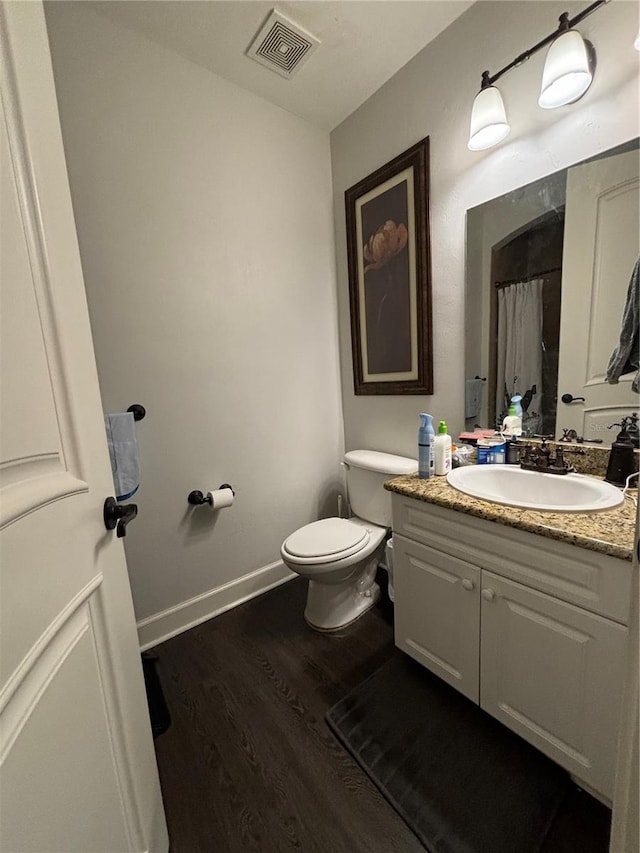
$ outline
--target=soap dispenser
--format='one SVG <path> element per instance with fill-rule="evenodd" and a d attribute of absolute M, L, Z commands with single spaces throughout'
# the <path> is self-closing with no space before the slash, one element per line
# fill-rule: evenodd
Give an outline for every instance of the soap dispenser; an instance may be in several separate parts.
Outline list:
<path fill-rule="evenodd" d="M 628 477 L 635 471 L 634 458 L 634 446 L 627 429 L 630 419 L 624 417 L 621 423 L 612 424 L 609 428 L 617 426 L 621 427 L 620 431 L 611 447 L 605 480 L 613 485 L 624 486 Z"/>
<path fill-rule="evenodd" d="M 522 416 L 518 415 L 516 406 L 512 402 L 508 410 L 508 414 L 505 418 L 502 424 L 502 433 L 506 435 L 515 436 L 522 436 Z"/>

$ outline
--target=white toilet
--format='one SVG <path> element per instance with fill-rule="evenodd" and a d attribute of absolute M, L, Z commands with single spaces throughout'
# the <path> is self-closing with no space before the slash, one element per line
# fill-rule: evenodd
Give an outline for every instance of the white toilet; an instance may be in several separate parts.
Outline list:
<path fill-rule="evenodd" d="M 344 458 L 347 475 L 348 499 L 354 516 L 350 519 L 330 518 L 308 524 L 291 534 L 281 546 L 281 557 L 290 570 L 310 580 L 304 617 L 310 626 L 321 631 L 334 631 L 347 626 L 375 604 L 381 592 L 375 580 L 376 570 L 384 548 L 384 542 L 391 524 L 391 497 L 383 488 L 384 482 L 392 477 L 417 472 L 416 460 L 376 451 L 358 450 L 346 453 Z"/>

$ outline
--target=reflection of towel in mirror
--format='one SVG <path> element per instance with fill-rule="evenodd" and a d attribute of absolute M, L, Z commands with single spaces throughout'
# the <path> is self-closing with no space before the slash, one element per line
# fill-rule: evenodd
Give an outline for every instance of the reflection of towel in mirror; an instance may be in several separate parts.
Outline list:
<path fill-rule="evenodd" d="M 483 380 L 479 378 L 466 380 L 465 399 L 465 419 L 475 418 L 480 415 L 482 400 Z"/>
<path fill-rule="evenodd" d="M 630 281 L 623 313 L 619 342 L 610 359 L 606 376 L 607 383 L 617 384 L 623 374 L 635 371 L 635 376 L 632 383 L 632 388 L 637 394 L 640 390 L 640 257 L 635 265 Z"/>

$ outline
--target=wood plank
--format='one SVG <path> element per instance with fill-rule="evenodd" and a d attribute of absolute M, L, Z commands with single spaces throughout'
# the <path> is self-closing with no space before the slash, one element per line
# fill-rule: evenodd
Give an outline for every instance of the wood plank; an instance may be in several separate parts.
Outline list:
<path fill-rule="evenodd" d="M 156 647 L 158 670 L 173 719 L 172 727 L 155 742 L 173 853 L 227 853 L 303 851 L 309 853 L 424 853 L 420 843 L 329 731 L 324 720 L 324 712 L 393 655 L 393 632 L 389 607 L 379 606 L 342 633 L 322 635 L 309 629 L 302 618 L 307 582 L 297 579 Z"/>
<path fill-rule="evenodd" d="M 171 853 L 287 853 L 425 853 L 422 845 L 329 731 L 324 720 L 325 711 L 394 655 L 391 606 L 383 602 L 342 633 L 323 635 L 309 629 L 302 618 L 307 582 L 297 579 L 156 647 L 158 670 L 173 719 L 172 727 L 155 741 L 171 844 Z M 607 853 L 610 811 L 577 787 L 552 826 L 541 853 L 564 853 L 568 850 Z"/>

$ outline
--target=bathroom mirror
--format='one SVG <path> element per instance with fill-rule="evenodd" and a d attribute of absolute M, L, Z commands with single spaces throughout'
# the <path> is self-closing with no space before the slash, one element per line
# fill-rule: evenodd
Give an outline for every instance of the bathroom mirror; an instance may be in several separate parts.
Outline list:
<path fill-rule="evenodd" d="M 639 140 L 635 139 L 467 211 L 466 336 L 465 426 L 500 426 L 512 395 L 521 395 L 525 434 L 571 435 L 609 445 L 618 432 L 607 427 L 638 410 L 638 394 L 631 388 L 637 373 L 638 343 L 637 315 L 633 324 L 630 356 L 623 328 L 623 314 L 635 288 L 630 285 L 640 252 Z M 615 369 L 609 364 L 615 350 L 621 357 Z"/>

